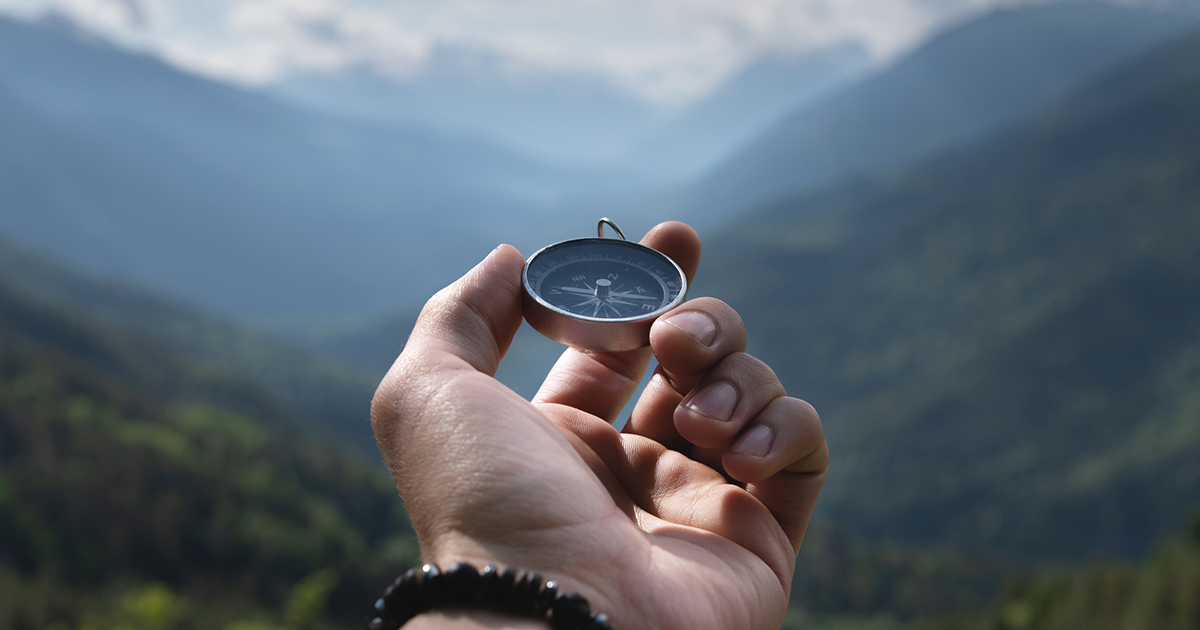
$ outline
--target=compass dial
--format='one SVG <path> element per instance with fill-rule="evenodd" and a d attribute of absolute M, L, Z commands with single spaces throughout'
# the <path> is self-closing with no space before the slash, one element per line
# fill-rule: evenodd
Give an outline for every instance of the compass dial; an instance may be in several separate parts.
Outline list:
<path fill-rule="evenodd" d="M 682 303 L 686 290 L 686 280 L 680 268 L 667 256 L 649 247 L 614 238 L 587 238 L 564 241 L 547 247 L 534 254 L 527 262 L 524 280 L 527 295 L 535 304 L 527 305 L 526 317 L 534 327 L 548 336 L 568 344 L 604 350 L 637 348 L 648 344 L 649 325 L 656 317 Z M 620 323 L 635 323 L 633 329 L 614 325 Z M 605 322 L 605 328 L 589 325 Z"/>

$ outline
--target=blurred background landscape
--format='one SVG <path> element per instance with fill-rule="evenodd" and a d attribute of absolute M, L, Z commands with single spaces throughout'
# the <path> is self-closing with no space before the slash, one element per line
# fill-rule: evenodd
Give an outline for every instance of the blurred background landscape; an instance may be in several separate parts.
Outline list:
<path fill-rule="evenodd" d="M 1200 629 L 1200 5 L 1193 0 L 1124 3 L 943 0 L 548 3 L 392 2 L 301 0 L 0 0 L 0 628 L 261 629 L 357 626 L 387 581 L 419 557 L 407 518 L 370 436 L 368 402 L 426 299 L 504 241 L 528 254 L 549 242 L 591 234 L 600 215 L 614 218 L 632 237 L 669 218 L 697 226 L 706 250 L 691 295 L 725 299 L 747 320 L 750 349 L 821 412 L 835 462 L 799 561 L 786 628 L 842 630 Z M 528 398 L 561 348 L 523 327 L 499 377 Z"/>

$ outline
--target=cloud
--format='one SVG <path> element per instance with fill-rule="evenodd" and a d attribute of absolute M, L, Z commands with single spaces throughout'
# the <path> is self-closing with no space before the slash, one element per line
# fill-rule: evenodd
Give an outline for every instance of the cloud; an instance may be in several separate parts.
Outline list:
<path fill-rule="evenodd" d="M 938 26 L 1020 0 L 570 0 L 131 0 L 0 0 L 0 11 L 27 14 L 56 9 L 106 35 L 156 52 L 176 65 L 211 76 L 251 84 L 271 81 L 295 72 L 334 72 L 344 68 L 367 66 L 400 79 L 420 72 L 437 48 L 477 49 L 499 56 L 510 73 L 599 73 L 631 92 L 653 100 L 681 100 L 698 96 L 760 54 L 797 54 L 851 40 L 861 42 L 882 59 L 901 51 Z"/>

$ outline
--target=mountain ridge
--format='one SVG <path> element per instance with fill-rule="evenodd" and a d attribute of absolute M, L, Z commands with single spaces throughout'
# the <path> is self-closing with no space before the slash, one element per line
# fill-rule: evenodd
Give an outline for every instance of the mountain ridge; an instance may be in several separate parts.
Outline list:
<path fill-rule="evenodd" d="M 406 301 L 406 297 L 439 285 L 436 263 L 430 273 L 397 277 L 388 268 L 411 268 L 455 254 L 495 246 L 491 239 L 510 221 L 540 217 L 551 199 L 589 176 L 549 167 L 484 142 L 411 128 L 383 127 L 322 118 L 258 95 L 180 73 L 157 61 L 103 45 L 67 38 L 58 31 L 0 19 L 0 94 L 7 97 L 0 107 L 11 114 L 0 120 L 0 231 L 96 272 L 132 281 L 244 320 L 307 312 L 358 313 Z"/>
<path fill-rule="evenodd" d="M 1115 66 L 1198 23 L 1200 16 L 1119 7 L 1103 3 L 1066 3 L 1002 10 L 937 35 L 890 67 L 816 105 L 797 111 L 718 167 L 699 183 L 689 205 L 708 222 L 727 221 L 729 211 L 769 202 L 772 198 L 852 176 L 880 173 L 987 136 L 1013 124 Z"/>
<path fill-rule="evenodd" d="M 336 362 L 283 341 L 207 315 L 182 304 L 124 285 L 101 280 L 54 262 L 0 239 L 0 289 L 9 301 L 36 306 L 52 313 L 66 313 L 76 320 L 84 317 L 126 346 L 139 345 L 160 359 L 134 361 L 125 377 L 146 382 L 156 382 L 154 361 L 176 362 L 175 356 L 184 356 L 197 374 L 210 374 L 233 382 L 240 381 L 256 391 L 270 392 L 274 406 L 288 406 L 295 421 L 337 435 L 372 453 L 375 447 L 366 419 L 377 378 L 362 370 Z"/>
<path fill-rule="evenodd" d="M 1200 74 L 1187 62 L 1200 54 L 1200 35 L 1189 33 L 1111 72 L 1037 117 L 978 147 L 957 150 L 901 172 L 779 201 L 710 242 L 708 265 L 696 289 L 727 298 L 757 335 L 798 340 L 796 346 L 750 345 L 827 415 L 827 434 L 845 472 L 830 476 L 824 506 L 859 533 L 916 541 L 988 546 L 1033 555 L 1138 554 L 1200 498 L 1200 472 L 1187 464 L 1200 450 L 1200 439 L 1186 422 L 1200 381 L 1193 378 L 1200 332 L 1194 277 L 1200 261 L 1193 208 L 1200 200 L 1200 120 L 1191 106 L 1200 96 Z"/>

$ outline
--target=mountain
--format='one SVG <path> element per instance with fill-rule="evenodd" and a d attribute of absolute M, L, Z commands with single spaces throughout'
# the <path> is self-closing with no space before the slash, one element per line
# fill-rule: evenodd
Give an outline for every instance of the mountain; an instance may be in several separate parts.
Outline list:
<path fill-rule="evenodd" d="M 1194 518 L 1185 529 L 1159 545 L 1152 557 L 1138 566 L 1109 563 L 1096 563 L 1084 569 L 1069 571 L 1061 569 L 1044 571 L 1010 585 L 1002 600 L 984 623 L 942 626 L 948 630 L 997 628 L 1027 630 L 1066 630 L 1076 628 L 1108 629 L 1123 628 L 1153 628 L 1157 630 L 1189 630 L 1200 625 L 1200 520 Z"/>
<path fill-rule="evenodd" d="M 374 441 L 367 423 L 368 403 L 384 370 L 361 371 L 286 342 L 207 315 L 179 303 L 136 289 L 100 280 L 43 258 L 0 238 L 0 291 L 10 298 L 51 311 L 72 314 L 102 328 L 105 335 L 138 342 L 144 355 L 153 352 L 165 353 L 161 357 L 130 360 L 124 373 L 131 380 L 156 387 L 169 387 L 158 363 L 176 363 L 176 356 L 184 357 L 189 368 L 221 377 L 269 396 L 273 406 L 288 409 L 288 418 L 374 450 Z M 205 395 L 214 399 L 215 391 Z"/>
<path fill-rule="evenodd" d="M 0 241 L 0 627 L 16 629 L 83 626 L 173 629 L 354 627 L 390 578 L 418 560 L 413 534 L 373 444 L 368 455 L 345 429 L 332 431 L 313 403 L 337 384 L 337 372 L 313 368 L 314 358 L 142 292 L 94 280 Z M 882 617 L 904 620 L 953 612 L 979 614 L 994 597 L 1005 575 L 1019 566 L 996 556 L 965 556 L 866 543 L 829 522 L 812 525 L 793 589 L 793 617 L 813 628 L 812 615 L 877 624 Z M 356 394 L 362 429 L 371 391 Z"/>
<path fill-rule="evenodd" d="M 308 74 L 289 77 L 267 87 L 269 93 L 317 110 L 357 119 L 422 126 L 485 137 L 548 161 L 608 166 L 662 122 L 668 113 L 662 108 L 626 93 L 598 76 L 515 69 L 491 52 L 442 48 L 432 51 L 431 58 L 416 76 L 396 77 L 382 75 L 375 69 L 358 67 L 333 75 Z"/>
<path fill-rule="evenodd" d="M 363 612 L 393 576 L 419 560 L 415 541 L 391 482 L 379 464 L 338 439 L 297 424 L 293 409 L 238 375 L 213 370 L 149 337 L 92 318 L 93 311 L 62 307 L 9 283 L 0 283 L 0 627 L 17 629 L 91 626 L 174 630 L 360 627 Z M 902 628 L 914 620 L 934 619 L 940 628 L 958 628 L 952 621 L 986 615 L 1004 577 L 1028 572 L 1006 558 L 922 552 L 901 546 L 868 544 L 820 520 L 811 527 L 801 554 L 786 628 Z M 1048 593 L 1057 609 L 1073 605 L 1039 574 L 1025 581 L 1036 586 L 1003 594 L 1006 608 L 1023 605 L 1030 594 Z M 1134 603 L 1156 593 L 1158 580 L 1147 580 Z M 92 293 L 121 292 L 119 287 L 93 286 Z M 1155 562 L 1167 569 L 1191 564 Z"/>
<path fill-rule="evenodd" d="M 660 177 L 667 179 L 692 178 L 715 167 L 790 112 L 815 104 L 867 73 L 871 60 L 869 53 L 858 44 L 844 44 L 794 57 L 777 55 L 759 59 L 727 81 L 714 92 L 675 116 L 642 142 L 627 159 L 641 170 L 663 173 Z"/>
<path fill-rule="evenodd" d="M 1095 3 L 1057 3 L 999 11 L 938 35 L 888 68 L 812 106 L 797 110 L 710 173 L 690 195 L 692 212 L 704 222 L 729 222 L 733 211 L 769 201 L 773 197 L 860 174 L 879 173 L 956 146 L 964 146 L 1036 112 L 1094 77 L 1197 23 L 1195 13 L 1181 14 Z"/>
<path fill-rule="evenodd" d="M 686 178 L 707 169 L 788 111 L 820 99 L 864 72 L 871 58 L 861 46 L 847 44 L 798 56 L 774 55 L 759 59 L 725 82 L 716 91 L 680 111 L 626 94 L 597 76 L 515 70 L 494 54 L 466 50 L 436 49 L 420 72 L 410 77 L 388 77 L 370 68 L 355 68 L 333 75 L 309 74 L 289 77 L 266 88 L 270 93 L 317 110 L 357 119 L 414 124 L 489 137 L 547 161 L 590 165 L 610 169 L 628 186 Z"/>
<path fill-rule="evenodd" d="M 835 465 L 822 498 L 822 509 L 860 534 L 930 544 L 982 547 L 1038 557 L 1080 558 L 1100 554 L 1138 555 L 1200 501 L 1200 267 L 1200 147 L 1200 34 L 1192 33 L 1105 75 L 1027 122 L 975 147 L 948 153 L 919 166 L 775 201 L 710 241 L 695 290 L 724 298 L 740 311 L 751 333 L 751 349 L 773 366 L 795 394 L 808 398 L 823 412 Z"/>
<path fill-rule="evenodd" d="M 143 334 L 5 281 L 0 284 L 0 628 L 54 627 L 221 628 L 240 621 L 294 627 L 352 627 L 396 570 L 418 560 L 413 534 L 390 479 L 378 461 L 317 422 L 310 410 L 248 378 L 237 366 L 212 359 L 203 362 L 150 334 Z M 127 294 L 104 300 L 105 287 L 95 286 L 86 300 L 100 312 L 128 302 Z M 369 396 L 360 402 L 363 426 Z M 198 344 L 205 341 L 201 330 L 193 330 Z"/>
<path fill-rule="evenodd" d="M 281 318 L 294 314 L 357 313 L 404 303 L 445 283 L 440 263 L 495 246 L 498 234 L 538 222 L 547 202 L 578 180 L 573 173 L 548 168 L 485 141 L 412 127 L 375 125 L 320 116 L 263 96 L 181 73 L 156 60 L 120 50 L 59 22 L 25 23 L 0 19 L 0 229 L 29 246 L 109 277 L 124 279 L 241 319 Z"/>

